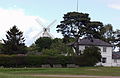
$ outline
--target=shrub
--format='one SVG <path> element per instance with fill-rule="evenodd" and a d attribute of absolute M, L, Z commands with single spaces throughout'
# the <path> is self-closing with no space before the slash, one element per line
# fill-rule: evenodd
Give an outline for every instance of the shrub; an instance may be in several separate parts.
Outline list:
<path fill-rule="evenodd" d="M 9 67 L 42 67 L 40 66 L 48 64 L 49 64 L 52 68 L 54 64 L 55 65 L 59 64 L 63 66 L 61 67 L 66 67 L 68 63 L 69 64 L 75 64 L 81 66 L 91 66 L 95 65 L 91 62 L 94 62 L 90 59 L 88 59 L 81 55 L 82 56 L 34 56 L 36 55 L 32 56 L 22 56 L 12 55 L 14 56 L 10 55 L 4 55 L 0 56 L 0 66 Z"/>

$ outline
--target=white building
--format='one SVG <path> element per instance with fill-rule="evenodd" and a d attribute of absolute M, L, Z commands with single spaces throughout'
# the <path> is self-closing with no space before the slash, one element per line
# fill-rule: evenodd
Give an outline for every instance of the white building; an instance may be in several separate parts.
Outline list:
<path fill-rule="evenodd" d="M 96 65 L 109 66 L 114 66 L 112 65 L 116 66 L 115 63 L 116 61 L 113 57 L 112 59 L 113 48 L 114 47 L 110 44 L 106 42 L 99 39 L 95 39 L 93 38 L 92 40 L 88 39 L 83 39 L 79 40 L 79 49 L 82 53 L 84 49 L 89 46 L 95 46 L 99 47 L 101 51 L 101 55 L 102 57 L 101 62 L 96 64 Z M 118 61 L 119 61 L 119 66 L 120 64 L 120 60 L 116 60 Z"/>
<path fill-rule="evenodd" d="M 112 62 L 112 66 L 116 66 L 120 67 L 120 52 L 113 52 L 112 55 L 112 60 L 113 58 Z"/>

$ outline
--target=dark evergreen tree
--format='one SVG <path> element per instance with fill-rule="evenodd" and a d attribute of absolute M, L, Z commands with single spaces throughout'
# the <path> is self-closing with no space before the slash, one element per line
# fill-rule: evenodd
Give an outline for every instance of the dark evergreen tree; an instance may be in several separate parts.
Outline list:
<path fill-rule="evenodd" d="M 113 30 L 113 26 L 110 24 L 108 24 L 104 26 L 101 32 L 103 35 L 103 36 L 102 40 L 112 44 L 116 43 L 115 42 L 115 31 Z"/>
<path fill-rule="evenodd" d="M 6 38 L 7 36 L 7 40 L 3 39 L 4 43 L 3 48 L 2 50 L 4 54 L 25 54 L 27 52 L 26 47 L 24 42 L 25 40 L 23 36 L 23 32 L 22 32 L 17 28 L 18 27 L 14 25 L 8 32 L 7 30 Z"/>
<path fill-rule="evenodd" d="M 85 37 L 90 38 L 94 37 L 95 38 L 101 38 L 101 34 L 100 32 L 103 26 L 104 25 L 100 22 L 94 21 L 90 21 L 90 19 L 89 14 L 85 13 L 73 12 L 67 12 L 69 13 L 65 14 L 63 18 L 64 18 L 63 22 L 62 20 L 60 25 L 57 25 L 57 29 L 58 27 L 57 31 L 62 33 L 65 39 L 70 38 L 68 37 L 72 37 L 76 39 L 75 41 L 76 45 L 77 46 L 74 46 L 77 55 L 81 54 L 79 50 L 79 43 L 78 45 L 79 39 L 80 37 L 85 38 Z"/>
<path fill-rule="evenodd" d="M 115 34 L 116 36 L 116 40 L 115 38 L 116 42 L 116 45 L 115 46 L 119 48 L 119 52 L 120 50 L 120 30 L 116 30 Z"/>

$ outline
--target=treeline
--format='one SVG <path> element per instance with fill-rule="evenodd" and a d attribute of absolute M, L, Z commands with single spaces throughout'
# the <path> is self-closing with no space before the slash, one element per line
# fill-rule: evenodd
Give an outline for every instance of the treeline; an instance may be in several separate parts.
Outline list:
<path fill-rule="evenodd" d="M 92 38 L 100 39 L 109 43 L 113 45 L 115 50 L 116 47 L 118 47 L 120 52 L 120 30 L 113 30 L 113 26 L 110 24 L 104 25 L 102 22 L 98 21 L 91 21 L 91 19 L 87 13 L 71 12 L 66 13 L 68 14 L 64 14 L 63 20 L 59 23 L 61 24 L 56 26 L 58 34 L 60 31 L 64 38 L 61 39 L 57 38 L 53 39 L 46 37 L 41 37 L 36 40 L 30 47 L 27 47 L 25 44 L 25 39 L 23 36 L 23 32 L 18 29 L 17 26 L 14 26 L 7 31 L 6 35 L 6 39 L 2 39 L 4 43 L 0 43 L 0 54 L 5 54 L 8 56 L 0 56 L 0 65 L 7 66 L 8 64 L 9 68 L 11 66 L 15 67 L 20 66 L 39 66 L 45 63 L 46 64 L 48 63 L 53 65 L 54 63 L 67 64 L 72 63 L 76 64 L 80 66 L 85 65 L 85 66 L 90 64 L 90 66 L 94 65 L 102 60 L 101 59 L 100 49 L 94 46 L 87 48 L 83 51 L 84 52 L 79 51 L 79 40 L 83 38 L 87 38 L 92 40 Z M 73 45 L 72 46 L 68 46 L 68 43 L 73 43 Z M 19 55 L 25 55 L 23 56 L 17 56 Z M 73 51 L 73 47 L 74 49 L 76 51 Z"/>
<path fill-rule="evenodd" d="M 87 13 L 72 12 L 68 12 L 68 13 L 64 15 L 63 19 L 64 20 L 60 22 L 60 25 L 57 25 L 56 29 L 57 31 L 62 33 L 64 38 L 62 39 L 57 38 L 53 39 L 49 38 L 41 38 L 41 37 L 36 40 L 30 47 L 27 47 L 24 42 L 25 42 L 25 38 L 23 36 L 23 32 L 18 29 L 17 26 L 14 26 L 7 31 L 6 38 L 8 39 L 3 39 L 4 44 L 0 44 L 0 49 L 1 54 L 27 54 L 25 53 L 32 54 L 41 54 L 50 55 L 52 56 L 64 54 L 71 55 L 79 55 L 79 45 L 77 45 L 79 41 L 79 39 L 84 38 L 88 38 L 90 39 L 95 38 L 100 39 L 109 43 L 113 45 L 115 50 L 116 47 L 118 47 L 120 52 L 120 31 L 119 29 L 115 30 L 113 30 L 113 26 L 110 24 L 105 25 L 101 22 L 97 21 L 91 21 L 91 19 Z M 69 43 L 70 43 L 72 42 L 76 43 L 76 47 L 72 46 L 75 50 L 75 52 L 73 52 L 72 48 L 66 45 Z"/>

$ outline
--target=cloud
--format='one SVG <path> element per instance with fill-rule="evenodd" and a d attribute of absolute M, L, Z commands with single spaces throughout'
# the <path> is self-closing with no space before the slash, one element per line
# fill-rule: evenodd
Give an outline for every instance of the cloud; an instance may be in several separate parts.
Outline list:
<path fill-rule="evenodd" d="M 107 7 L 118 10 L 120 10 L 120 0 L 100 0 L 105 3 L 106 3 Z"/>
<path fill-rule="evenodd" d="M 41 32 L 41 27 L 39 25 L 35 20 L 35 19 L 39 17 L 39 20 L 40 18 L 40 21 L 44 23 L 48 20 L 46 20 L 42 18 L 41 18 L 38 16 L 30 16 L 26 15 L 23 9 L 11 9 L 13 10 L 8 9 L 4 9 L 0 8 L 0 40 L 3 39 L 5 39 L 6 38 L 5 33 L 6 35 L 6 31 L 8 31 L 12 26 L 16 25 L 20 31 L 23 31 L 25 39 L 26 39 L 26 42 L 24 42 L 28 45 L 32 44 L 35 39 L 32 38 L 35 36 L 40 30 Z"/>
<path fill-rule="evenodd" d="M 109 4 L 108 7 L 118 10 L 120 10 L 120 4 Z"/>

